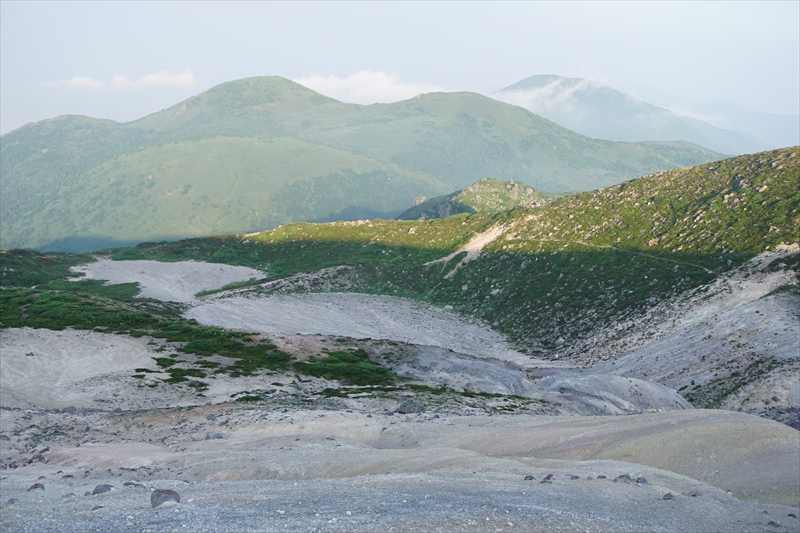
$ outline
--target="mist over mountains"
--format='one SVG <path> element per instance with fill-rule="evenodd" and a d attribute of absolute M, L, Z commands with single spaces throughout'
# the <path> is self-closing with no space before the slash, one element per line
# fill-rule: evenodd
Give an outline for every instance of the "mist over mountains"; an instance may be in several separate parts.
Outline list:
<path fill-rule="evenodd" d="M 800 115 L 782 115 L 759 112 L 727 102 L 699 101 L 676 97 L 654 88 L 636 88 L 631 91 L 633 95 L 661 107 L 672 110 L 686 120 L 697 119 L 719 128 L 746 131 L 775 148 L 800 145 Z"/>
<path fill-rule="evenodd" d="M 263 230 L 294 221 L 319 222 L 395 216 L 411 206 L 417 196 L 435 197 L 458 190 L 486 177 L 520 182 L 547 193 L 597 189 L 655 171 L 708 162 L 723 155 L 687 142 L 618 143 L 584 137 L 516 106 L 473 93 L 433 93 L 391 104 L 358 105 L 341 103 L 281 77 L 259 77 L 225 83 L 164 110 L 126 124 L 80 116 L 63 116 L 24 126 L 0 138 L 0 220 L 3 226 L 0 246 L 79 251 L 152 240 Z"/>
<path fill-rule="evenodd" d="M 729 154 L 751 153 L 772 148 L 779 148 L 800 144 L 799 120 L 797 116 L 769 115 L 722 103 L 687 102 L 653 90 L 642 90 L 642 97 L 657 104 L 657 106 L 591 80 L 550 75 L 537 75 L 522 80 L 493 94 L 494 98 L 520 106 L 574 131 L 594 138 L 618 141 L 679 140 L 689 141 L 710 149 Z"/>

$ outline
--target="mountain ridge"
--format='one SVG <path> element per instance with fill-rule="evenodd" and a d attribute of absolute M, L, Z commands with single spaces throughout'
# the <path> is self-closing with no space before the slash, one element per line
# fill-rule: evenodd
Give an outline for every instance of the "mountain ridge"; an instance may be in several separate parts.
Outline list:
<path fill-rule="evenodd" d="M 649 103 L 597 82 L 580 78 L 571 78 L 554 75 L 537 75 L 529 77 L 496 92 L 492 96 L 506 102 L 518 105 L 548 118 L 565 127 L 591 137 L 619 141 L 662 141 L 681 140 L 693 142 L 710 149 L 731 154 L 751 153 L 769 149 L 769 144 L 745 132 L 723 129 L 699 120 L 680 116 L 669 110 Z"/>
<path fill-rule="evenodd" d="M 359 105 L 340 103 L 283 78 L 263 77 L 229 82 L 146 117 L 126 124 L 75 116 L 63 117 L 29 125 L 0 137 L 0 220 L 4 229 L 0 239 L 2 247 L 53 247 L 81 252 L 79 243 L 150 240 L 171 235 L 177 238 L 218 233 L 251 232 L 299 220 L 320 221 L 376 215 L 390 217 L 401 213 L 417 195 L 440 196 L 489 176 L 526 183 L 547 192 L 593 189 L 655 170 L 705 162 L 721 155 L 687 143 L 615 143 L 582 137 L 528 111 L 473 93 L 433 93 L 392 104 Z M 256 184 L 251 196 L 276 207 L 268 216 L 253 216 L 243 221 L 238 197 L 218 194 L 221 182 L 235 188 L 248 181 Z M 293 166 L 300 145 L 307 147 L 308 167 L 319 171 L 309 174 L 297 173 Z M 252 147 L 268 138 L 283 140 L 285 150 L 261 153 Z M 175 185 L 156 198 L 149 187 L 151 179 Z M 148 213 L 151 218 L 140 222 L 131 214 L 109 223 L 116 208 L 121 213 Z M 181 197 L 188 194 L 207 199 L 193 207 Z M 171 161 L 156 155 L 181 149 Z M 158 227 L 156 213 L 164 211 L 164 227 Z M 197 154 L 192 160 L 184 157 L 189 151 Z M 313 213 L 302 205 L 315 205 Z M 169 192 L 187 189 L 184 195 Z"/>

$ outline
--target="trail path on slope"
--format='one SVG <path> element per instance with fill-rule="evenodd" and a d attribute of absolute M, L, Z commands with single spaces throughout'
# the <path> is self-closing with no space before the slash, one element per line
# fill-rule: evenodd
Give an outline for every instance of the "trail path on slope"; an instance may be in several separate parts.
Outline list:
<path fill-rule="evenodd" d="M 458 270 L 469 262 L 480 257 L 483 248 L 503 234 L 506 229 L 503 225 L 496 225 L 485 231 L 474 235 L 465 245 L 453 252 L 439 259 L 426 263 L 428 265 L 442 262 L 447 263 L 463 251 L 467 253 L 452 270 L 444 276 L 446 279 L 452 277 Z"/>

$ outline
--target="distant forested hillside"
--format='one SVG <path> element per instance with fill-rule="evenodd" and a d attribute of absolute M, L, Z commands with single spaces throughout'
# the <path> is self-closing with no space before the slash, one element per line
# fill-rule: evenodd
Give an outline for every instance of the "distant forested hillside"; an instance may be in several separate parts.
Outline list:
<path fill-rule="evenodd" d="M 0 137 L 0 247 L 38 247 L 44 249 L 80 251 L 152 240 L 263 230 L 294 221 L 326 221 L 394 217 L 409 207 L 417 196 L 435 197 L 458 190 L 489 176 L 502 181 L 515 180 L 549 193 L 596 189 L 659 170 L 691 165 L 718 159 L 721 155 L 688 143 L 615 143 L 581 136 L 520 108 L 472 93 L 432 93 L 394 104 L 362 106 L 340 103 L 280 77 L 261 77 L 228 82 L 157 113 L 126 124 L 77 116 L 64 116 L 25 126 Z"/>

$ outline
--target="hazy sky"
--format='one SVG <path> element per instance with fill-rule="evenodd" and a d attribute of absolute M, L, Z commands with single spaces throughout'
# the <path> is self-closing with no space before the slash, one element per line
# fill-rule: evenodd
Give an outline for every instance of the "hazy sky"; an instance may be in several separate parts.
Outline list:
<path fill-rule="evenodd" d="M 537 73 L 592 78 L 616 87 L 653 87 L 686 99 L 726 101 L 766 113 L 799 114 L 800 108 L 800 2 L 793 0 L 777 2 L 512 2 L 508 3 L 452 2 L 239 2 L 21 2 L 0 0 L 0 131 L 4 133 L 29 122 L 68 113 L 128 121 L 159 110 L 220 83 L 249 76 L 278 75 L 293 79 L 336 98 L 359 103 L 395 101 L 433 90 L 466 90 L 488 94 Z"/>

